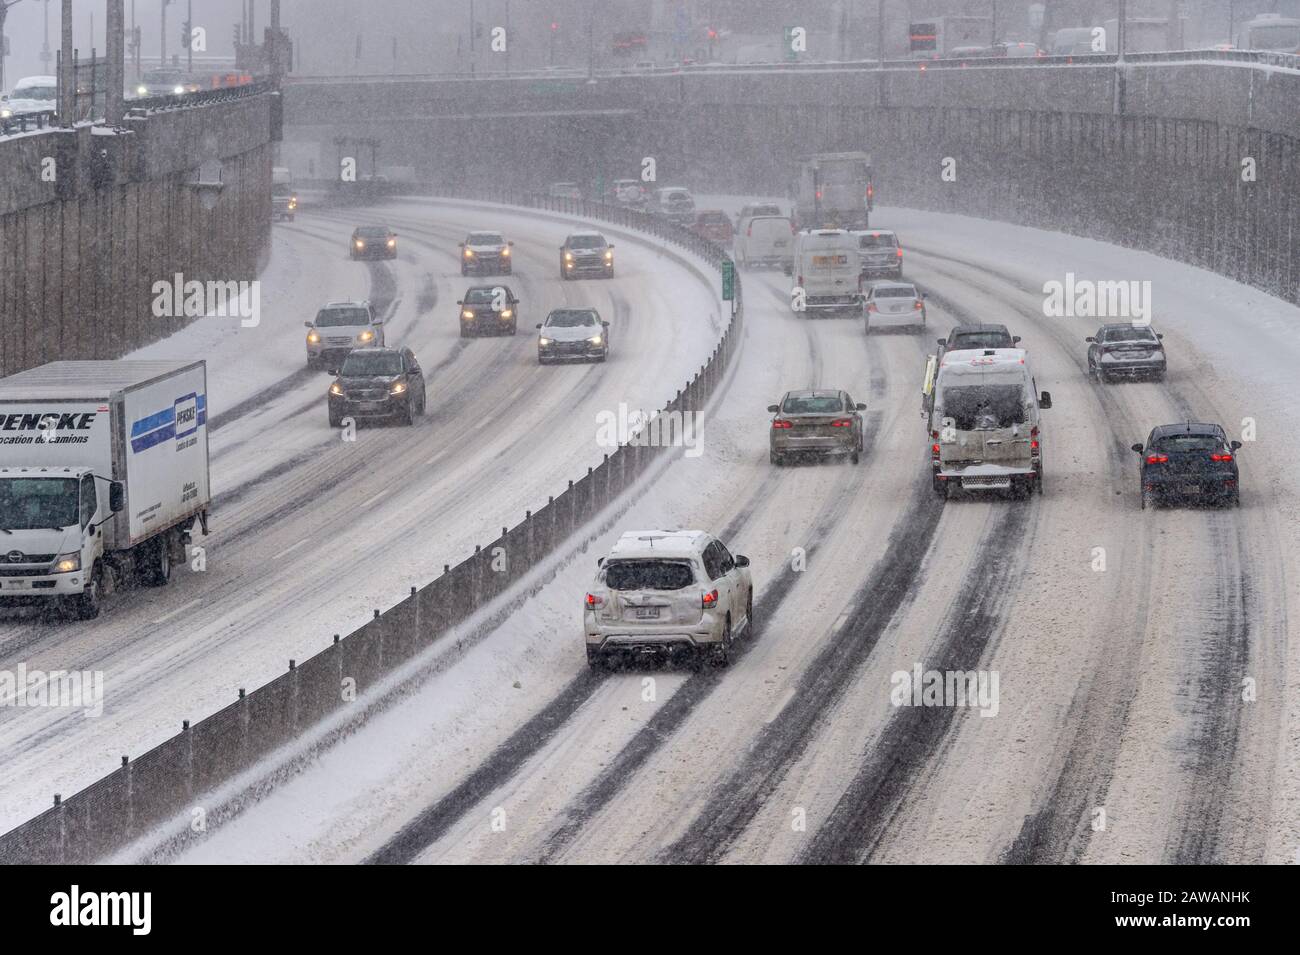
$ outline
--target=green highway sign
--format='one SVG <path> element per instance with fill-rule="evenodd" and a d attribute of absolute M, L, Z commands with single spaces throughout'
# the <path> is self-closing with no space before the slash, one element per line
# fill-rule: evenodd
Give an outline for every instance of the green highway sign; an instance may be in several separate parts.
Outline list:
<path fill-rule="evenodd" d="M 722 262 L 722 299 L 725 301 L 731 301 L 734 297 L 734 262 L 729 259 Z"/>

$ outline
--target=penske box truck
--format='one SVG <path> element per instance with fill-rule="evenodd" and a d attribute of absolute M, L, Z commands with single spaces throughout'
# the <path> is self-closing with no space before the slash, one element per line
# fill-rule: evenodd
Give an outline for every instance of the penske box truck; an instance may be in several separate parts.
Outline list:
<path fill-rule="evenodd" d="M 125 584 L 165 585 L 175 562 L 183 562 L 196 519 L 206 535 L 210 492 L 205 363 L 170 361 L 58 361 L 0 379 L 0 605 L 57 603 L 82 620 L 98 616 L 102 597 Z"/>

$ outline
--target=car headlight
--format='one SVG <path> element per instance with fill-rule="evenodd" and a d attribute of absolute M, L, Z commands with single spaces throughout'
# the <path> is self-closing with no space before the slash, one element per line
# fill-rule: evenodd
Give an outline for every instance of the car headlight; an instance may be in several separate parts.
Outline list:
<path fill-rule="evenodd" d="M 602 336 L 596 334 L 596 336 L 589 338 L 588 341 L 591 344 L 597 345 L 601 344 L 602 340 Z"/>
<path fill-rule="evenodd" d="M 396 238 L 391 238 L 387 240 L 387 246 L 390 248 L 394 248 L 396 244 Z"/>
<path fill-rule="evenodd" d="M 296 209 L 297 201 L 296 197 L 291 197 L 290 202 L 289 200 L 288 206 L 290 210 Z"/>
<path fill-rule="evenodd" d="M 554 340 L 547 338 L 543 337 L 538 340 L 539 346 L 548 346 L 552 344 Z"/>
<path fill-rule="evenodd" d="M 573 261 L 573 253 L 565 251 L 564 257 L 566 261 Z"/>
<path fill-rule="evenodd" d="M 513 317 L 513 311 L 510 309 L 505 309 L 501 311 L 500 315 L 502 319 L 507 319 Z"/>
<path fill-rule="evenodd" d="M 357 249 L 362 249 L 366 246 L 363 240 L 359 239 L 355 241 L 355 245 Z"/>
<path fill-rule="evenodd" d="M 473 320 L 475 317 L 475 312 L 467 309 L 462 312 L 461 318 L 467 320 Z"/>
<path fill-rule="evenodd" d="M 374 332 L 369 330 L 361 332 L 357 337 L 358 342 L 366 343 L 372 341 L 375 337 Z"/>
<path fill-rule="evenodd" d="M 342 387 L 337 381 L 331 384 L 329 390 L 329 394 L 337 396 L 344 396 L 344 391 Z"/>
<path fill-rule="evenodd" d="M 307 336 L 307 342 L 313 344 L 320 342 L 320 334 L 316 331 L 310 331 Z"/>
<path fill-rule="evenodd" d="M 604 257 L 607 261 L 612 260 L 613 255 L 612 250 L 608 250 L 604 253 Z"/>
<path fill-rule="evenodd" d="M 138 86 L 136 91 L 137 95 L 142 96 L 146 96 L 148 92 L 147 87 L 143 85 Z"/>
<path fill-rule="evenodd" d="M 185 88 L 181 85 L 177 85 L 172 90 L 173 94 L 177 95 L 181 95 L 185 92 Z"/>
<path fill-rule="evenodd" d="M 0 108 L 0 118 L 8 118 L 12 117 L 12 110 L 8 108 Z"/>
<path fill-rule="evenodd" d="M 474 256 L 474 252 L 471 249 L 467 248 L 464 251 L 464 256 L 467 258 L 471 258 Z"/>
<path fill-rule="evenodd" d="M 405 382 L 394 382 L 390 389 L 390 394 L 397 395 L 405 393 L 407 389 Z"/>
<path fill-rule="evenodd" d="M 52 570 L 53 573 L 67 573 L 77 571 L 81 569 L 80 552 L 72 552 L 58 555 Z"/>
<path fill-rule="evenodd" d="M 503 248 L 499 254 L 503 257 L 508 257 L 512 254 L 509 248 Z"/>

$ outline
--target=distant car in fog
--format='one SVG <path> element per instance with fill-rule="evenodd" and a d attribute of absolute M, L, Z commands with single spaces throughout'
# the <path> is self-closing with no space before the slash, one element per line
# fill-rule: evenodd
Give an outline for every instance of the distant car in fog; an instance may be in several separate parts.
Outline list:
<path fill-rule="evenodd" d="M 723 246 L 731 246 L 734 236 L 734 231 L 732 222 L 723 210 L 702 210 L 697 214 L 694 222 L 691 227 L 697 235 Z"/>
<path fill-rule="evenodd" d="M 1142 509 L 1164 503 L 1203 501 L 1234 507 L 1240 504 L 1239 473 L 1235 452 L 1243 446 L 1241 441 L 1229 441 L 1223 428 L 1216 424 L 1188 422 L 1158 426 L 1152 430 L 1145 444 L 1135 443 L 1131 450 L 1141 455 L 1140 488 Z"/>
<path fill-rule="evenodd" d="M 619 179 L 612 182 L 610 190 L 610 196 L 614 202 L 620 205 L 636 208 L 642 208 L 648 200 L 647 192 L 641 182 L 634 179 Z"/>
<path fill-rule="evenodd" d="M 397 236 L 389 227 L 380 225 L 360 226 L 353 230 L 350 242 L 350 255 L 353 260 L 378 258 L 383 259 L 392 259 L 397 257 Z"/>
<path fill-rule="evenodd" d="M 509 286 L 502 285 L 482 285 L 469 288 L 462 299 L 458 301 L 460 334 L 462 338 L 483 333 L 516 335 L 519 301 Z"/>
<path fill-rule="evenodd" d="M 198 91 L 201 87 L 183 70 L 171 68 L 161 68 L 146 71 L 142 74 L 140 82 L 135 89 L 135 95 L 139 98 L 180 95 Z"/>
<path fill-rule="evenodd" d="M 694 221 L 696 209 L 694 199 L 689 190 L 682 187 L 663 187 L 656 190 L 653 201 L 653 211 L 673 222 L 683 225 L 688 225 Z"/>
<path fill-rule="evenodd" d="M 508 241 L 498 232 L 477 231 L 469 233 L 464 241 L 459 244 L 461 251 L 461 274 L 512 274 L 512 252 L 513 242 Z"/>
<path fill-rule="evenodd" d="M 538 358 L 539 364 L 568 360 L 592 360 L 603 362 L 607 360 L 610 348 L 609 323 L 603 320 L 595 308 L 560 308 L 552 311 L 543 323 L 538 324 Z"/>
<path fill-rule="evenodd" d="M 586 275 L 590 276 L 613 277 L 614 271 L 614 262 L 613 245 L 608 243 L 604 236 L 597 232 L 581 232 L 569 235 L 560 247 L 560 277 L 565 280 Z"/>
<path fill-rule="evenodd" d="M 314 321 L 304 323 L 309 330 L 306 339 L 307 367 L 337 367 L 351 350 L 358 347 L 384 345 L 384 321 L 376 316 L 372 307 L 368 301 L 329 302 L 319 310 Z"/>
<path fill-rule="evenodd" d="M 559 182 L 551 184 L 548 188 L 547 194 L 554 198 L 581 199 L 583 198 L 582 190 L 578 184 L 570 182 Z"/>
<path fill-rule="evenodd" d="M 14 86 L 11 92 L 0 104 L 0 120 L 31 113 L 48 112 L 54 113 L 57 109 L 57 77 L 40 75 L 21 78 Z"/>
<path fill-rule="evenodd" d="M 1242 49 L 1289 53 L 1300 53 L 1300 19 L 1284 17 L 1276 13 L 1264 13 L 1240 25 L 1236 39 L 1236 48 Z"/>
<path fill-rule="evenodd" d="M 1161 336 L 1148 325 L 1136 325 L 1129 322 L 1101 325 L 1095 336 L 1088 336 L 1088 373 L 1103 383 L 1118 377 L 1148 377 L 1158 381 L 1163 380 L 1167 370 L 1167 361 Z"/>
<path fill-rule="evenodd" d="M 744 268 L 783 268 L 791 262 L 792 251 L 796 230 L 791 218 L 781 215 L 760 215 L 742 217 L 734 241 L 734 252 L 737 263 Z"/>
<path fill-rule="evenodd" d="M 871 283 L 866 292 L 864 315 L 864 331 L 869 332 L 873 326 L 918 323 L 922 330 L 926 323 L 925 295 L 910 283 L 882 281 Z"/>
<path fill-rule="evenodd" d="M 903 251 L 897 234 L 890 230 L 853 230 L 853 234 L 857 237 L 860 263 L 860 276 L 864 282 L 882 277 L 902 278 L 903 270 Z"/>
<path fill-rule="evenodd" d="M 1048 52 L 1055 56 L 1081 55 L 1106 52 L 1106 39 L 1103 28 L 1099 27 L 1075 27 L 1058 29 L 1051 37 L 1048 44 Z"/>
<path fill-rule="evenodd" d="M 327 393 L 328 419 L 331 427 L 341 427 L 345 417 L 377 419 L 390 418 L 406 425 L 413 425 L 413 418 L 424 413 L 426 405 L 425 380 L 419 364 L 410 348 L 367 347 L 354 350 L 347 357 Z"/>

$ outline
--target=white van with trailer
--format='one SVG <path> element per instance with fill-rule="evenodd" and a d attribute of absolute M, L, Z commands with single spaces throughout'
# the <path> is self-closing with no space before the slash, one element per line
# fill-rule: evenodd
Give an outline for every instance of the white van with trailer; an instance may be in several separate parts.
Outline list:
<path fill-rule="evenodd" d="M 810 315 L 849 311 L 860 314 L 863 300 L 860 279 L 860 259 L 857 236 L 843 229 L 819 229 L 800 232 L 796 235 L 792 261 L 785 269 L 794 279 L 795 290 L 792 296 L 792 310 Z"/>
<path fill-rule="evenodd" d="M 182 561 L 196 518 L 206 535 L 210 492 L 205 363 L 168 361 L 58 361 L 0 379 L 0 605 L 61 604 L 82 620 L 98 616 L 102 596 L 132 580 L 156 586 L 169 582 L 173 562 Z"/>
<path fill-rule="evenodd" d="M 1007 490 L 1023 499 L 1035 490 L 1042 494 L 1043 465 L 1040 411 L 1052 407 L 1049 392 L 1039 393 L 1025 349 L 1013 348 L 947 351 L 927 367 L 923 409 L 930 439 L 933 486 L 936 493 L 946 498 L 954 486 L 966 490 Z"/>

